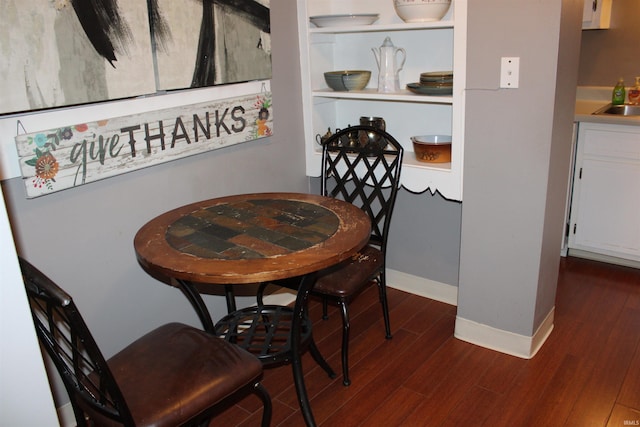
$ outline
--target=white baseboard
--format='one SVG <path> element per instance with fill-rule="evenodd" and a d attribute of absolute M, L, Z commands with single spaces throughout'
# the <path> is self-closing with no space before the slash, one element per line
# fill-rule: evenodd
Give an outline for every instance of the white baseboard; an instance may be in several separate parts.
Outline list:
<path fill-rule="evenodd" d="M 530 360 L 537 353 L 553 330 L 555 308 L 552 308 L 547 316 L 532 337 L 516 334 L 511 332 L 498 329 L 462 318 L 458 316 L 456 319 L 454 336 L 464 341 L 507 354 Z"/>
<path fill-rule="evenodd" d="M 391 269 L 387 269 L 387 286 L 391 288 L 396 289 L 413 294 L 446 303 L 452 305 L 457 305 L 457 294 L 458 288 L 455 286 L 412 275 Z M 295 292 L 288 289 L 283 288 L 273 293 L 265 296 L 265 303 L 272 304 L 286 305 L 295 301 Z"/>
<path fill-rule="evenodd" d="M 270 294 L 264 296 L 263 300 L 264 304 L 273 305 L 281 305 L 285 306 L 294 303 L 296 298 L 296 295 L 294 291 L 286 288 L 281 288 L 276 291 Z"/>
<path fill-rule="evenodd" d="M 457 302 L 458 290 L 457 286 L 446 284 L 425 278 L 390 269 L 387 269 L 387 286 L 396 289 L 452 305 L 457 306 Z"/>
<path fill-rule="evenodd" d="M 636 269 L 640 268 L 640 261 L 636 260 L 620 258 L 618 257 L 602 254 L 591 252 L 573 248 L 569 248 L 568 251 L 568 255 L 576 257 L 588 259 L 596 261 L 631 267 Z"/>
<path fill-rule="evenodd" d="M 57 408 L 57 413 L 61 427 L 76 427 L 77 425 L 73 408 L 70 402 Z"/>
<path fill-rule="evenodd" d="M 555 308 L 553 308 L 539 327 L 533 336 L 529 337 L 498 329 L 457 316 L 454 336 L 459 339 L 487 348 L 526 359 L 532 358 L 543 345 L 553 329 Z M 387 270 L 387 281 L 389 287 L 446 303 L 452 305 L 457 305 L 458 290 L 456 286 L 450 285 L 424 278 L 393 270 Z"/>

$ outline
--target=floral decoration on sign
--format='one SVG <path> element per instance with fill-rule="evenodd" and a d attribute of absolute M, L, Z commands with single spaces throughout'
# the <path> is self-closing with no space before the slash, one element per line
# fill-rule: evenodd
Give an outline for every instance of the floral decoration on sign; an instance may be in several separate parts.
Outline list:
<path fill-rule="evenodd" d="M 257 127 L 254 135 L 252 136 L 255 138 L 267 136 L 272 136 L 272 130 L 268 127 L 266 123 L 269 118 L 270 114 L 269 108 L 272 106 L 271 97 L 268 95 L 263 95 L 265 96 L 258 95 L 254 104 L 254 106 L 258 111 L 258 118 L 256 119 L 256 123 Z"/>
<path fill-rule="evenodd" d="M 34 150 L 35 157 L 25 161 L 26 164 L 35 168 L 35 176 L 32 180 L 33 188 L 42 188 L 44 185 L 47 189 L 52 190 L 55 177 L 59 170 L 59 164 L 53 153 L 60 144 L 60 140 L 70 140 L 73 136 L 73 129 L 82 132 L 88 128 L 86 124 L 78 125 L 77 126 L 60 128 L 53 133 L 46 134 L 44 133 L 37 133 L 32 137 L 27 137 L 27 143 L 35 145 Z"/>

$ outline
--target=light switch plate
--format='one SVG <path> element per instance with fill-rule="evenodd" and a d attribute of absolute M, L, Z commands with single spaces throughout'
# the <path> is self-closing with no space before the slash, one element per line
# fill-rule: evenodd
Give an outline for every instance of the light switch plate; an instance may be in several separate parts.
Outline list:
<path fill-rule="evenodd" d="M 500 83 L 500 88 L 519 88 L 519 65 L 520 57 L 502 57 L 501 60 Z"/>

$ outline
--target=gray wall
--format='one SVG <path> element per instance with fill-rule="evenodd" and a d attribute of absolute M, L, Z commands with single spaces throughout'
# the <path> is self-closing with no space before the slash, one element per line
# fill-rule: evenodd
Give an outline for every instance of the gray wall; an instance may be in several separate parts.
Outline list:
<path fill-rule="evenodd" d="M 428 191 L 419 194 L 413 193 L 401 188 L 398 194 L 390 228 L 387 255 L 388 268 L 423 278 L 454 286 L 458 285 L 460 242 L 460 226 L 462 203 L 445 199 L 437 192 L 434 196 Z M 311 191 L 317 193 L 321 190 L 319 178 L 311 178 Z"/>
<path fill-rule="evenodd" d="M 458 279 L 460 256 L 460 226 L 463 203 L 447 200 L 438 193 L 433 195 L 429 192 L 417 194 L 401 189 L 398 194 L 390 229 L 388 252 L 388 268 L 454 286 L 458 286 Z"/>
<path fill-rule="evenodd" d="M 199 325 L 194 311 L 180 292 L 149 277 L 137 264 L 133 249 L 133 237 L 140 226 L 159 213 L 190 202 L 235 193 L 270 191 L 308 191 L 308 180 L 305 175 L 304 148 L 302 141 L 300 81 L 296 37 L 296 11 L 293 0 L 272 2 L 272 20 L 274 137 L 250 142 L 179 160 L 30 200 L 25 199 L 23 184 L 19 178 L 2 182 L 3 190 L 18 251 L 64 287 L 76 300 L 104 353 L 109 357 L 136 337 L 165 322 L 178 321 Z M 225 304 L 219 296 L 205 297 L 213 313 L 226 312 Z M 58 406 L 68 400 L 58 387 Z"/>
<path fill-rule="evenodd" d="M 619 77 L 624 77 L 626 86 L 632 86 L 635 80 L 635 76 L 640 76 L 640 0 L 612 0 L 611 28 L 606 30 L 592 30 L 583 32 L 578 82 L 579 86 L 614 86 Z"/>
<path fill-rule="evenodd" d="M 469 2 L 468 53 L 468 89 L 466 114 L 464 188 L 462 219 L 458 316 L 494 328 L 530 337 L 554 305 L 570 155 L 572 120 L 575 100 L 582 0 L 544 0 L 533 2 L 525 0 Z M 516 89 L 498 89 L 500 56 L 520 56 L 520 87 Z"/>

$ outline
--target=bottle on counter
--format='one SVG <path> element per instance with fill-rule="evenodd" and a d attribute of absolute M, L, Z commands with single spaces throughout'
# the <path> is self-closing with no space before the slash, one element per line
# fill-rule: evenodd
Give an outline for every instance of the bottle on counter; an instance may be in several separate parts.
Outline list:
<path fill-rule="evenodd" d="M 619 78 L 619 79 L 613 90 L 612 95 L 612 104 L 615 105 L 619 105 L 624 104 L 625 98 L 626 92 L 625 94 L 625 89 L 624 82 L 623 78 Z"/>
<path fill-rule="evenodd" d="M 635 84 L 633 88 L 629 89 L 628 94 L 629 103 L 631 104 L 638 105 L 640 104 L 640 76 L 635 77 Z"/>

